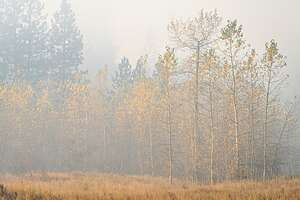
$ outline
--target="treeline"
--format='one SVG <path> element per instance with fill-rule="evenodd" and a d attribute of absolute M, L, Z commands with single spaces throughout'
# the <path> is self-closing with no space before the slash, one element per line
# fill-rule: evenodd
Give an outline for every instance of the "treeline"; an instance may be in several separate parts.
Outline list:
<path fill-rule="evenodd" d="M 108 67 L 99 70 L 95 82 L 89 82 L 84 73 L 77 68 L 82 61 L 82 37 L 76 25 L 74 14 L 69 4 L 63 0 L 60 10 L 55 14 L 50 27 L 42 12 L 42 3 L 38 0 L 2 0 L 0 11 L 1 18 L 0 47 L 1 74 L 0 97 L 0 170 L 4 172 L 53 171 L 92 171 L 125 174 L 160 176 L 167 176 L 172 183 L 173 177 L 199 182 L 217 182 L 242 179 L 265 179 L 281 175 L 294 175 L 299 169 L 299 150 L 294 142 L 297 137 L 297 100 L 285 104 L 280 101 L 280 90 L 287 82 L 286 67 L 286 59 L 280 52 L 277 43 L 273 40 L 266 43 L 264 52 L 259 54 L 245 41 L 242 27 L 235 20 L 223 23 L 217 12 L 209 12 L 201 11 L 198 16 L 185 21 L 175 20 L 168 25 L 171 43 L 158 58 L 155 65 L 151 65 L 147 56 L 142 56 L 133 67 L 127 58 L 122 59 L 112 77 Z"/>
<path fill-rule="evenodd" d="M 78 68 L 83 59 L 82 49 L 83 49 L 82 35 L 76 25 L 74 12 L 72 10 L 70 5 L 66 0 L 62 0 L 60 8 L 50 19 L 45 13 L 43 0 L 1 0 L 0 5 L 0 63 L 1 67 L 0 74 L 0 81 L 7 83 L 12 83 L 22 81 L 32 85 L 36 84 L 40 81 L 50 80 L 55 81 L 64 81 L 73 79 L 76 74 L 82 74 Z"/>

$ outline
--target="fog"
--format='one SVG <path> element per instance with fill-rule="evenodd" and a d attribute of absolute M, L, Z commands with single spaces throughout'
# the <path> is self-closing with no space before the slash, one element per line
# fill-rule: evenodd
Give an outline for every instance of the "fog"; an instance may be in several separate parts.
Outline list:
<path fill-rule="evenodd" d="M 233 0 L 212 0 L 208 1 L 204 0 L 161 0 L 131 0 L 125 1 L 115 0 L 109 1 L 99 0 L 95 1 L 91 0 L 70 0 L 76 12 L 78 23 L 84 35 L 85 45 L 85 56 L 84 67 L 88 68 L 91 74 L 94 74 L 97 70 L 105 65 L 116 65 L 122 56 L 126 56 L 135 63 L 140 55 L 149 54 L 155 57 L 169 42 L 168 37 L 167 26 L 170 20 L 174 18 L 185 18 L 192 17 L 198 13 L 201 9 L 210 10 L 217 9 L 224 20 L 231 19 L 237 19 L 244 27 L 246 39 L 258 50 L 263 50 L 264 44 L 272 38 L 279 42 L 283 54 L 287 56 L 291 78 L 291 82 L 287 90 L 286 95 L 290 96 L 295 93 L 300 94 L 297 88 L 300 84 L 300 71 L 298 66 L 300 65 L 300 57 L 298 56 L 300 40 L 300 25 L 298 8 L 300 4 L 299 0 L 290 0 L 286 1 L 276 0 L 266 0 L 262 1 L 258 0 L 247 1 Z M 53 12 L 59 5 L 60 0 L 47 0 L 46 5 L 49 12 Z"/>
<path fill-rule="evenodd" d="M 263 1 L 213 0 L 160 1 L 130 0 L 126 1 L 56 0 L 0 0 L 0 173 L 25 173 L 34 171 L 65 172 L 77 171 L 160 177 L 168 178 L 171 184 L 175 178 L 201 183 L 211 183 L 236 180 L 265 180 L 280 176 L 300 176 L 300 170 L 300 118 L 300 100 L 299 96 L 300 76 L 299 63 L 300 23 L 297 9 L 300 5 L 297 0 L 283 1 L 267 0 Z"/>

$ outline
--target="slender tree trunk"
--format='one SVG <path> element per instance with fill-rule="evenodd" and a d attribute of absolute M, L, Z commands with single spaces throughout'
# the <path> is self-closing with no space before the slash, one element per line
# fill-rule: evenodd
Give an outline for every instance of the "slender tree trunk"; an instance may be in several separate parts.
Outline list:
<path fill-rule="evenodd" d="M 107 165 L 107 130 L 106 125 L 104 125 L 103 130 L 103 170 L 106 171 Z"/>
<path fill-rule="evenodd" d="M 195 110 L 194 117 L 194 130 L 192 142 L 193 143 L 192 158 L 192 179 L 194 183 L 197 182 L 197 138 L 199 135 L 199 77 L 200 59 L 200 41 L 198 41 L 197 44 L 197 54 L 196 67 L 195 82 L 194 109 Z"/>
<path fill-rule="evenodd" d="M 172 125 L 171 118 L 172 120 L 171 115 L 171 106 L 169 101 L 168 110 L 168 125 L 169 141 L 169 183 L 172 184 L 173 182 L 173 152 L 172 135 Z"/>
<path fill-rule="evenodd" d="M 234 124 L 235 140 L 235 145 L 236 157 L 236 161 L 237 177 L 239 180 L 240 176 L 240 160 L 239 143 L 239 122 L 238 118 L 237 101 L 235 93 L 233 98 L 234 98 L 233 102 L 234 106 Z"/>
<path fill-rule="evenodd" d="M 212 81 L 210 80 L 209 90 L 210 108 L 210 129 L 211 145 L 210 154 L 210 183 L 213 184 L 214 182 L 214 137 L 215 139 L 214 130 L 214 126 L 213 109 L 213 98 L 212 85 Z"/>
<path fill-rule="evenodd" d="M 239 121 L 237 103 L 237 93 L 236 78 L 235 65 L 232 50 L 232 43 L 230 43 L 230 51 L 231 67 L 233 86 L 232 90 L 233 101 L 234 119 L 234 124 L 235 142 L 235 157 L 237 178 L 239 179 L 240 177 L 240 161 L 239 142 Z"/>
<path fill-rule="evenodd" d="M 267 90 L 265 106 L 265 117 L 263 130 L 263 157 L 264 155 L 263 162 L 263 178 L 264 182 L 266 180 L 267 172 L 267 144 L 268 126 L 268 115 L 269 103 L 269 99 L 271 83 L 271 70 L 269 70 L 268 73 L 268 77 Z"/>
<path fill-rule="evenodd" d="M 251 150 L 250 167 L 250 176 L 252 180 L 254 177 L 254 169 L 255 151 L 255 141 L 254 118 L 254 92 L 253 77 L 251 77 L 252 81 L 251 90 L 251 94 L 250 111 L 250 127 L 251 141 L 250 146 Z"/>
<path fill-rule="evenodd" d="M 143 175 L 145 174 L 144 163 L 144 148 L 146 132 L 145 123 L 143 123 L 142 128 L 142 134 L 143 134 L 141 138 L 140 137 L 139 147 L 140 163 L 140 174 Z M 146 121 L 144 120 L 143 120 L 144 122 Z"/>
<path fill-rule="evenodd" d="M 151 123 L 149 132 L 150 146 L 150 164 L 151 172 L 151 176 L 154 176 L 154 165 L 153 152 L 154 148 L 153 150 L 153 138 L 152 127 L 151 129 L 152 124 Z"/>
<path fill-rule="evenodd" d="M 167 77 L 168 75 L 167 80 L 168 82 L 166 87 L 167 109 L 167 114 L 168 132 L 168 149 L 169 169 L 169 183 L 172 184 L 173 182 L 173 147 L 172 130 L 172 113 L 171 102 L 170 85 L 170 74 L 168 71 Z"/>

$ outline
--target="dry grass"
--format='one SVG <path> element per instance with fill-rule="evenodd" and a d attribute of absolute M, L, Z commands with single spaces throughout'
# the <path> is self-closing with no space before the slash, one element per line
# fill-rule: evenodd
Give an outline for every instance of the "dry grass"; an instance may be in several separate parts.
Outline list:
<path fill-rule="evenodd" d="M 274 199 L 283 200 L 289 199 L 292 200 L 300 200 L 300 179 L 278 179 L 263 183 L 246 182 L 217 184 L 213 186 L 199 186 L 178 182 L 173 185 L 169 185 L 166 180 L 161 178 L 139 177 L 135 177 L 108 175 L 93 174 L 73 173 L 69 174 L 49 173 L 38 174 L 33 174 L 16 177 L 12 176 L 2 176 L 1 181 L 10 192 L 17 192 L 18 195 L 17 200 L 72 200 L 76 199 L 85 200 L 129 200 L 133 199 L 140 200 L 156 199 L 169 200 L 173 199 L 208 200 L 276 200 Z"/>

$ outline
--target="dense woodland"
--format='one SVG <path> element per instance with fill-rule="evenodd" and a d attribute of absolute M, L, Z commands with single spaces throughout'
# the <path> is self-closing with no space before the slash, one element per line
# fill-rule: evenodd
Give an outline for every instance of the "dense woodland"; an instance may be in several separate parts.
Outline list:
<path fill-rule="evenodd" d="M 60 9 L 51 17 L 47 17 L 42 0 L 0 0 L 0 172 L 19 173 L 34 171 L 82 171 L 138 175 L 161 176 L 168 177 L 171 183 L 174 178 L 203 183 L 245 179 L 268 179 L 275 176 L 288 175 L 298 175 L 300 162 L 299 135 L 299 111 L 297 98 L 283 101 L 280 97 L 288 82 L 287 67 L 287 58 L 281 54 L 278 43 L 273 40 L 262 44 L 263 52 L 256 51 L 245 39 L 242 26 L 235 20 L 223 21 L 216 11 L 202 11 L 197 15 L 186 20 L 172 20 L 167 27 L 170 37 L 169 46 L 162 50 L 154 63 L 146 54 L 132 64 L 126 57 L 122 58 L 116 69 L 112 66 L 102 67 L 97 75 L 92 75 L 83 69 L 83 37 L 76 23 L 76 18 L 68 0 L 62 0 Z"/>

